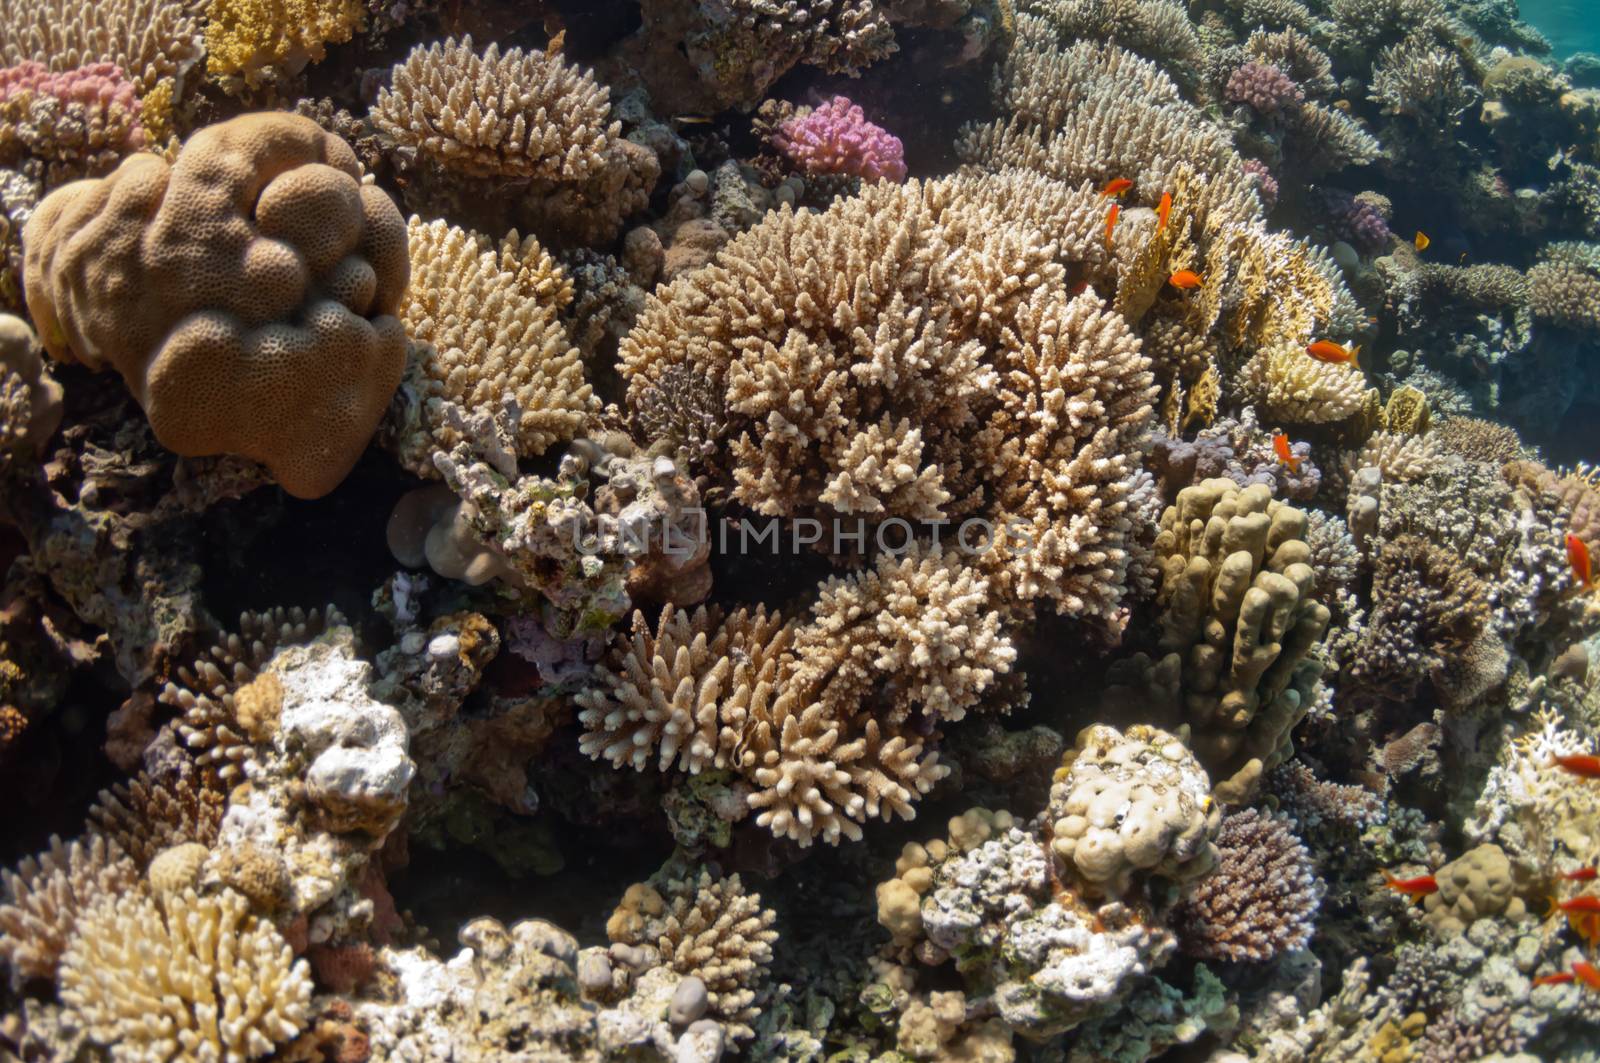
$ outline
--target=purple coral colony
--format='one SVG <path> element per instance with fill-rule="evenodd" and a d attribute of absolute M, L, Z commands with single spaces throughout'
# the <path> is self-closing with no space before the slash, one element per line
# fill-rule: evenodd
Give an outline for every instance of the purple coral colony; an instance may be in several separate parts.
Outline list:
<path fill-rule="evenodd" d="M 1600 539 L 1600 289 L 1600 61 L 1561 63 L 1506 0 L 0 0 L 0 1061 L 687 1063 L 1600 1060 L 1600 596 L 1591 562 Z"/>

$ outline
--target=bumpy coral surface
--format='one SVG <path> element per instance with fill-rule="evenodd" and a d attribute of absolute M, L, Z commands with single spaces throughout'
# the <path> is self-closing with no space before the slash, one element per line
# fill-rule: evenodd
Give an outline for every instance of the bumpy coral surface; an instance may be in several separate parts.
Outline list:
<path fill-rule="evenodd" d="M 230 453 L 261 460 L 289 492 L 309 498 L 327 493 L 344 478 L 368 442 L 404 368 L 405 331 L 396 316 L 409 274 L 403 222 L 387 194 L 363 182 L 350 147 L 302 117 L 256 114 L 211 127 L 189 141 L 174 165 L 146 153 L 132 157 L 107 178 L 62 188 L 42 202 L 26 229 L 26 294 L 45 347 L 55 358 L 120 371 L 166 447 L 191 455 Z"/>

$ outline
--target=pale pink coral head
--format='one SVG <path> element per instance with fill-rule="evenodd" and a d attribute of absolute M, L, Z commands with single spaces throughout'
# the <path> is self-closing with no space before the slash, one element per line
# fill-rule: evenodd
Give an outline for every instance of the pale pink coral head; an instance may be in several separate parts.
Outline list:
<path fill-rule="evenodd" d="M 789 119 L 781 124 L 773 138 L 774 146 L 806 173 L 813 175 L 849 175 L 869 181 L 886 180 L 903 183 L 907 175 L 902 142 L 882 128 L 866 120 L 863 109 L 843 96 L 836 96 L 807 114 Z"/>

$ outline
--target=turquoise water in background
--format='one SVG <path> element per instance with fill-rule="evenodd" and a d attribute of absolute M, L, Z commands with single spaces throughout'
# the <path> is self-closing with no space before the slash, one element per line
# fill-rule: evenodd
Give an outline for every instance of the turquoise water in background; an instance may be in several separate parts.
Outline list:
<path fill-rule="evenodd" d="M 1600 4 L 1593 0 L 1522 0 L 1520 7 L 1522 19 L 1535 26 L 1550 39 L 1557 57 L 1564 58 L 1578 51 L 1600 52 Z"/>

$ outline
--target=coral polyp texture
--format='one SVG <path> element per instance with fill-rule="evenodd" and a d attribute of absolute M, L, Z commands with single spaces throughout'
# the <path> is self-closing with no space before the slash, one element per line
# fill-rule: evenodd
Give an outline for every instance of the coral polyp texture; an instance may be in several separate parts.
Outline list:
<path fill-rule="evenodd" d="M 1600 57 L 1501 0 L 631 0 L 600 4 L 347 0 L 0 0 L 0 1060 L 249 1062 L 924 1063 L 1593 1061 L 1600 1038 L 1600 471 L 1591 424 L 1600 393 Z"/>
<path fill-rule="evenodd" d="M 175 164 L 150 154 L 133 155 L 106 178 L 65 186 L 42 202 L 25 229 L 25 279 L 29 308 L 52 357 L 122 374 L 164 445 L 188 455 L 237 454 L 263 462 L 288 492 L 307 498 L 327 493 L 345 477 L 368 442 L 405 368 L 405 333 L 396 315 L 409 273 L 403 220 L 386 192 L 363 182 L 350 146 L 295 115 L 245 115 L 203 131 L 186 143 Z"/>

